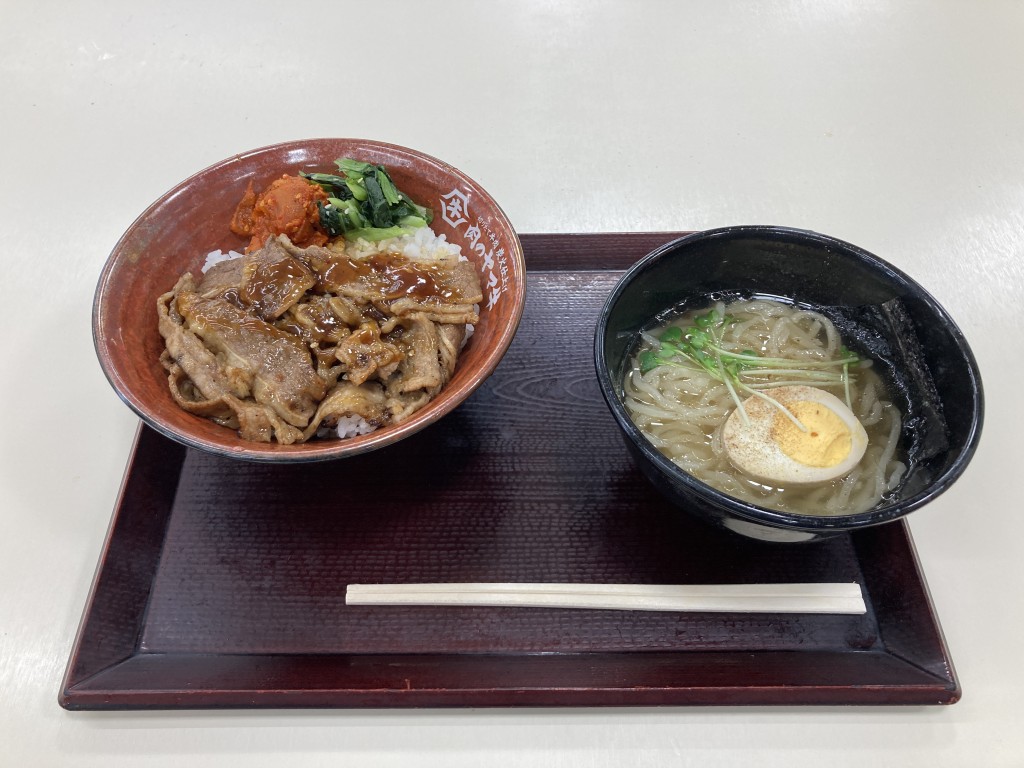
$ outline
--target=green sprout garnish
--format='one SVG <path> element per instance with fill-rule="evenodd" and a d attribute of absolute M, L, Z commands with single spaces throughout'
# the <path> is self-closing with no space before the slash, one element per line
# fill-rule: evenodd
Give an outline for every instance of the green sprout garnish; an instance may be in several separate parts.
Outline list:
<path fill-rule="evenodd" d="M 692 326 L 687 328 L 676 326 L 669 327 L 658 338 L 658 347 L 643 351 L 637 359 L 643 375 L 660 366 L 670 366 L 702 369 L 714 378 L 725 384 L 745 423 L 750 423 L 739 396 L 741 392 L 764 400 L 783 412 L 801 429 L 806 429 L 789 410 L 762 390 L 794 385 L 823 386 L 843 386 L 847 407 L 852 407 L 850 389 L 851 374 L 850 367 L 860 362 L 860 357 L 843 346 L 838 358 L 830 361 L 802 361 L 762 356 L 751 349 L 734 352 L 723 347 L 722 333 L 726 327 L 736 322 L 736 318 L 713 309 L 696 317 Z"/>

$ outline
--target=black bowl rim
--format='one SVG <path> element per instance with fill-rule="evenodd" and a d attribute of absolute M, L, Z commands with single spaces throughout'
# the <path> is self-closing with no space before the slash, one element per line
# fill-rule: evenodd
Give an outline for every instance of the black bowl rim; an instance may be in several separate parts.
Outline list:
<path fill-rule="evenodd" d="M 695 232 L 672 240 L 656 248 L 639 260 L 621 276 L 602 307 L 595 330 L 595 368 L 599 386 L 612 415 L 631 443 L 665 476 L 680 482 L 698 498 L 718 509 L 750 522 L 783 529 L 820 532 L 859 529 L 888 522 L 913 512 L 945 492 L 963 473 L 977 449 L 984 419 L 984 392 L 977 361 L 962 331 L 945 309 L 925 288 L 907 274 L 881 258 L 857 246 L 837 238 L 810 230 L 774 225 L 736 225 Z M 956 460 L 925 489 L 906 499 L 877 506 L 866 512 L 848 515 L 820 517 L 789 514 L 745 502 L 715 489 L 681 470 L 652 445 L 630 418 L 618 394 L 618 387 L 611 377 L 603 349 L 609 315 L 622 294 L 633 281 L 666 254 L 705 241 L 720 239 L 741 239 L 745 237 L 816 244 L 850 255 L 878 271 L 928 305 L 929 309 L 942 319 L 962 356 L 973 384 L 974 400 L 970 435 Z"/>

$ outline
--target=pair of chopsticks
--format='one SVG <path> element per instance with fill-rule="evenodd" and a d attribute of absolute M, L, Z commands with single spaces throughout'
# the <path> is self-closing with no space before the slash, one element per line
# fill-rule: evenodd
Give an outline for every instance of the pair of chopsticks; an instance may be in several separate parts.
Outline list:
<path fill-rule="evenodd" d="M 801 613 L 864 614 L 866 609 L 860 586 L 854 583 L 669 585 L 533 583 L 422 583 L 418 584 L 351 584 L 347 586 L 346 603 L 351 605 L 532 607 L 656 611 Z"/>

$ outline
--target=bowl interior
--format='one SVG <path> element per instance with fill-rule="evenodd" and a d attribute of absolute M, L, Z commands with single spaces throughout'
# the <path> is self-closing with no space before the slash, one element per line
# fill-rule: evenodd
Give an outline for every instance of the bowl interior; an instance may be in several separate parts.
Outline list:
<path fill-rule="evenodd" d="M 254 461 L 315 461 L 356 454 L 386 446 L 436 421 L 468 396 L 497 366 L 517 330 L 525 298 L 525 268 L 521 245 L 510 222 L 493 199 L 471 178 L 435 158 L 398 146 L 358 139 L 317 139 L 275 145 L 233 157 L 193 175 L 160 198 L 136 220 L 114 248 L 101 275 L 94 302 L 93 337 L 102 369 L 121 398 L 154 429 L 191 447 Z M 345 440 L 323 440 L 287 446 L 244 442 L 231 430 L 180 410 L 169 393 L 166 374 L 158 360 L 164 345 L 156 325 L 156 301 L 186 270 L 198 275 L 209 251 L 243 250 L 247 241 L 232 234 L 227 225 L 250 180 L 258 191 L 281 175 L 309 171 L 334 172 L 334 159 L 347 155 L 386 166 L 400 188 L 418 202 L 433 208 L 432 229 L 458 245 L 479 270 L 485 294 L 479 321 L 460 358 L 455 376 L 433 400 L 404 423 Z"/>
<path fill-rule="evenodd" d="M 846 528 L 874 524 L 907 514 L 947 488 L 961 474 L 977 445 L 983 412 L 981 379 L 973 356 L 960 330 L 941 306 L 917 283 L 884 261 L 852 245 L 817 233 L 777 227 L 736 227 L 694 234 L 663 246 L 629 269 L 609 298 L 599 323 L 596 350 L 599 382 L 615 418 L 634 447 L 651 466 L 691 496 L 744 518 L 779 526 L 805 529 Z M 912 467 L 894 498 L 858 515 L 819 517 L 781 513 L 736 500 L 683 473 L 648 441 L 632 422 L 622 403 L 622 377 L 638 332 L 668 310 L 703 307 L 712 294 L 774 296 L 819 307 L 830 307 L 843 316 L 898 300 L 906 311 L 907 327 L 916 338 L 948 429 L 948 448 Z M 881 341 L 900 353 L 901 339 L 891 334 Z M 907 391 L 904 414 L 918 406 Z M 913 420 L 904 426 L 904 435 L 916 428 Z"/>

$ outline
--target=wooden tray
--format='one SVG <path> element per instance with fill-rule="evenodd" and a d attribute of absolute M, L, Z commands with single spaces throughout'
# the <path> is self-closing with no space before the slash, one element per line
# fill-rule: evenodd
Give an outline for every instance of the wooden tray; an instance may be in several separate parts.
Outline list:
<path fill-rule="evenodd" d="M 521 329 L 507 357 L 484 387 L 446 419 L 401 443 L 377 452 L 331 463 L 281 467 L 241 463 L 187 450 L 144 427 L 139 432 L 58 700 L 68 709 L 243 707 L 327 707 L 837 704 L 936 704 L 957 702 L 960 691 L 905 524 L 896 523 L 815 544 L 770 546 L 716 531 L 666 504 L 634 469 L 598 391 L 592 369 L 592 338 L 597 312 L 621 271 L 672 233 L 601 235 L 527 235 L 528 302 Z M 555 581 L 669 583 L 853 581 L 863 584 L 869 612 L 862 616 L 687 613 L 501 608 L 347 607 L 343 599 L 347 583 L 418 581 Z"/>

